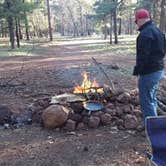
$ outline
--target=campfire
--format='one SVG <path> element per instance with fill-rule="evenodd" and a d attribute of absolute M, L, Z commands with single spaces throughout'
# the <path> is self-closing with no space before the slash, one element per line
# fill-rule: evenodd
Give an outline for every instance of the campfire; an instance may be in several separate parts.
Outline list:
<path fill-rule="evenodd" d="M 66 93 L 58 95 L 52 97 L 51 102 L 52 105 L 46 109 L 43 113 L 43 118 L 44 126 L 50 128 L 60 127 L 63 121 L 63 129 L 66 130 L 71 131 L 79 129 L 96 128 L 101 125 L 111 125 L 119 127 L 117 128 L 136 129 L 138 124 L 138 122 L 141 116 L 141 112 L 137 107 L 138 104 L 133 103 L 137 97 L 131 93 L 125 92 L 123 90 L 119 91 L 118 90 L 114 91 L 107 85 L 100 86 L 94 77 L 94 79 L 89 79 L 88 73 L 85 70 L 82 74 L 82 81 L 80 84 L 73 87 L 73 93 Z M 64 113 L 64 116 L 59 123 L 59 116 Z M 55 118 L 51 124 L 50 123 L 53 118 Z M 56 125 L 55 121 L 58 122 Z"/>
<path fill-rule="evenodd" d="M 92 82 L 91 80 L 90 82 L 90 78 L 89 80 L 88 75 L 86 71 L 83 71 L 85 72 L 81 72 L 83 73 L 81 74 L 83 78 L 82 84 L 80 85 L 75 86 L 74 89 L 73 93 L 78 94 L 83 94 L 91 92 L 98 92 L 102 91 L 102 88 L 100 88 L 98 82 L 97 84 L 95 77 Z"/>
<path fill-rule="evenodd" d="M 107 85 L 100 86 L 94 77 L 94 79 L 90 80 L 88 74 L 85 70 L 82 74 L 82 82 L 78 85 L 73 87 L 73 91 L 70 93 L 65 93 L 48 97 L 41 99 L 36 100 L 30 107 L 28 114 L 28 118 L 32 120 L 32 124 L 34 122 L 43 124 L 44 127 L 49 128 L 57 128 L 60 130 L 65 130 L 69 131 L 92 128 L 96 128 L 100 126 L 110 125 L 115 126 L 119 129 L 137 129 L 140 120 L 142 115 L 139 109 L 137 99 L 137 94 L 130 92 L 114 90 Z M 9 118 L 9 122 L 20 124 L 20 117 L 13 119 L 13 116 L 7 115 Z M 28 119 L 24 119 L 25 115 L 21 116 L 24 118 L 21 123 L 28 123 Z"/>
<path fill-rule="evenodd" d="M 73 92 L 74 94 L 84 96 L 86 101 L 89 100 L 95 101 L 95 102 L 97 101 L 102 103 L 105 102 L 105 99 L 110 97 L 113 93 L 112 89 L 107 85 L 99 86 L 99 84 L 96 80 L 96 78 L 93 78 L 93 81 L 89 79 L 88 74 L 85 70 L 81 75 L 82 75 L 83 80 L 81 84 L 82 85 L 76 85 L 74 88 Z"/>

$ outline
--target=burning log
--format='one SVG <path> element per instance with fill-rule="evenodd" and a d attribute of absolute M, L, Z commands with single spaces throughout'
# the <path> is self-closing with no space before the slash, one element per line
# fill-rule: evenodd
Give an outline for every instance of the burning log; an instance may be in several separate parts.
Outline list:
<path fill-rule="evenodd" d="M 110 86 L 104 85 L 104 87 L 99 86 L 95 79 L 94 79 L 92 83 L 88 78 L 87 72 L 84 71 L 82 74 L 83 78 L 83 81 L 81 85 L 78 85 L 74 87 L 74 91 L 72 91 L 76 94 L 84 96 L 86 99 L 87 100 L 95 100 L 99 101 L 104 98 L 108 98 L 112 96 L 111 95 L 115 92 L 112 91 L 114 90 L 109 87 Z"/>

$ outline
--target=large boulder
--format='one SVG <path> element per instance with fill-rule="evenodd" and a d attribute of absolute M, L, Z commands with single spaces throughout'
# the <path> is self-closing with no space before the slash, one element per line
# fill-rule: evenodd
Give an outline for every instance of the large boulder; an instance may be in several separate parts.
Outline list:
<path fill-rule="evenodd" d="M 64 130 L 69 131 L 74 131 L 76 127 L 76 122 L 70 119 L 68 120 L 67 121 L 64 127 L 63 128 Z"/>
<path fill-rule="evenodd" d="M 59 105 L 52 105 L 50 106 L 46 109 L 44 110 L 42 114 L 42 118 L 44 126 L 44 127 L 49 128 L 54 128 L 58 127 L 62 125 L 67 121 L 70 110 L 63 106 Z"/>

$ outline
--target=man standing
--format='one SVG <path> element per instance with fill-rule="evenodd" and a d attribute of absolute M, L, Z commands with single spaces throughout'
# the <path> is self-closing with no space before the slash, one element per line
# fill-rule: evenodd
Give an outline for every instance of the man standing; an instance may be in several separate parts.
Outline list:
<path fill-rule="evenodd" d="M 144 122 L 147 116 L 156 116 L 157 114 L 156 110 L 157 106 L 156 92 L 158 84 L 161 78 L 163 77 L 164 73 L 164 58 L 166 51 L 166 41 L 164 33 L 161 32 L 152 22 L 148 11 L 144 9 L 140 9 L 135 12 L 135 22 L 137 25 L 140 32 L 139 36 L 137 37 L 136 54 L 136 64 L 134 68 L 133 75 L 139 76 L 138 77 L 139 101 L 140 102 L 141 110 L 143 112 Z"/>

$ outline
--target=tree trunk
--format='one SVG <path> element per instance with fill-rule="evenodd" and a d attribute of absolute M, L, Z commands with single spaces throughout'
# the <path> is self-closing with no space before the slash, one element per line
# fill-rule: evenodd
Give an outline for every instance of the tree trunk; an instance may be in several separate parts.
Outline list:
<path fill-rule="evenodd" d="M 88 20 L 88 16 L 87 12 L 85 18 L 85 22 L 86 26 L 85 24 L 86 32 L 86 33 L 89 37 L 90 35 L 90 33 Z"/>
<path fill-rule="evenodd" d="M 33 35 L 34 37 L 37 36 L 36 32 L 37 34 L 36 30 L 36 27 L 34 23 L 34 21 L 32 21 L 33 31 Z"/>
<path fill-rule="evenodd" d="M 27 16 L 26 12 L 24 10 L 24 14 L 25 20 L 24 19 L 25 23 L 25 27 L 26 39 L 28 42 L 30 39 L 29 32 L 29 28 Z M 25 1 L 26 0 L 22 0 L 23 4 Z"/>
<path fill-rule="evenodd" d="M 160 29 L 163 31 L 165 31 L 166 23 L 166 10 L 165 12 L 166 4 L 166 0 L 162 0 L 161 3 L 161 7 L 160 20 Z"/>
<path fill-rule="evenodd" d="M 6 29 L 7 25 L 7 22 L 5 21 L 3 29 L 3 37 L 8 37 L 9 36 L 8 31 L 7 27 Z"/>
<path fill-rule="evenodd" d="M 122 25 L 121 27 L 122 21 L 122 20 L 123 19 L 119 18 L 119 28 L 118 35 L 121 35 L 122 27 L 121 29 Z"/>
<path fill-rule="evenodd" d="M 157 10 L 156 7 L 157 9 L 157 5 L 156 2 L 155 4 L 153 0 L 152 10 L 152 14 L 151 15 L 153 20 L 155 20 L 156 16 L 156 12 Z"/>
<path fill-rule="evenodd" d="M 159 0 L 152 0 L 151 4 L 152 3 L 151 5 L 152 7 L 151 13 L 152 19 L 153 20 L 155 24 L 159 25 L 160 23 L 160 8 L 161 10 L 160 6 L 161 4 Z"/>
<path fill-rule="evenodd" d="M 79 36 L 78 33 L 77 25 L 74 19 L 73 13 L 72 12 L 69 6 L 67 6 L 68 12 L 69 10 L 70 15 L 73 25 L 73 34 L 74 38 L 76 35 Z"/>
<path fill-rule="evenodd" d="M 8 25 L 10 37 L 11 48 L 14 49 L 15 47 L 15 39 L 14 30 L 13 17 L 9 16 L 8 15 L 7 22 L 8 20 Z"/>
<path fill-rule="evenodd" d="M 26 36 L 26 40 L 29 41 L 30 40 L 29 31 L 29 27 L 28 23 L 27 14 L 25 13 L 24 12 L 25 16 L 25 28 Z"/>
<path fill-rule="evenodd" d="M 3 28 L 4 30 L 3 25 L 4 27 L 3 21 L 1 21 L 0 26 L 0 37 L 2 37 L 3 39 L 4 35 L 4 31 Z"/>
<path fill-rule="evenodd" d="M 110 15 L 110 44 L 112 44 L 112 26 L 113 28 L 112 23 L 112 12 Z"/>
<path fill-rule="evenodd" d="M 81 4 L 79 4 L 80 10 L 80 20 L 81 32 L 81 36 L 85 35 L 84 34 L 83 22 L 82 9 Z"/>
<path fill-rule="evenodd" d="M 80 1 L 81 0 L 76 0 L 78 4 L 79 11 L 80 19 L 79 17 L 80 21 L 80 35 L 83 36 L 84 34 L 83 20 L 83 17 L 82 12 L 83 14 L 82 9 L 82 5 Z M 77 27 L 77 29 L 78 29 L 78 28 Z"/>
<path fill-rule="evenodd" d="M 63 30 L 65 30 L 64 25 L 64 14 L 62 12 L 61 21 L 61 35 L 64 36 L 65 35 L 65 31 Z"/>
<path fill-rule="evenodd" d="M 49 0 L 47 0 L 47 5 L 48 19 L 48 23 L 49 35 L 50 41 L 53 41 L 52 29 L 51 25 L 51 21 L 50 8 Z"/>
<path fill-rule="evenodd" d="M 108 39 L 107 38 L 107 27 L 105 19 L 104 20 L 104 40 Z"/>
<path fill-rule="evenodd" d="M 18 19 L 18 26 L 19 30 L 18 28 L 19 32 L 19 36 L 21 40 L 23 39 L 22 32 L 21 33 L 21 28 L 20 19 Z"/>
<path fill-rule="evenodd" d="M 151 14 L 151 0 L 144 0 L 143 5 L 143 7 L 149 11 Z"/>
<path fill-rule="evenodd" d="M 117 18 L 116 9 L 114 9 L 113 14 L 114 28 L 113 27 L 114 31 L 114 36 L 115 38 L 114 43 L 117 44 L 118 44 L 117 30 Z"/>
<path fill-rule="evenodd" d="M 16 31 L 16 36 L 17 46 L 19 49 L 20 45 L 20 41 L 19 30 L 18 23 L 18 19 L 16 17 L 15 21 Z"/>
<path fill-rule="evenodd" d="M 13 17 L 11 13 L 8 13 L 7 19 L 9 32 L 10 38 L 10 42 L 12 50 L 13 49 L 15 48 L 15 41 L 14 26 L 14 22 Z M 10 0 L 5 0 L 4 3 L 4 8 L 8 10 L 8 11 L 12 11 L 11 10 L 13 6 L 12 1 Z"/>
<path fill-rule="evenodd" d="M 132 35 L 133 33 L 133 27 L 132 24 L 133 26 L 132 14 L 130 11 L 129 25 L 129 34 Z"/>

